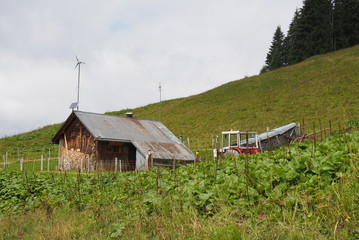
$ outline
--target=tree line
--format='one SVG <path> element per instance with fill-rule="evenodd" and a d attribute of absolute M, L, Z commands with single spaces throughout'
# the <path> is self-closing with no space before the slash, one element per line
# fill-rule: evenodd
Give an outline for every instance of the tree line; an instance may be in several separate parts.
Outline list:
<path fill-rule="evenodd" d="M 300 9 L 296 9 L 295 13 L 286 36 L 285 36 L 279 25 L 276 29 L 269 50 L 266 57 L 265 64 L 261 70 L 261 73 L 300 62 L 314 55 L 327 53 L 359 44 L 359 0 L 304 0 L 303 5 Z"/>

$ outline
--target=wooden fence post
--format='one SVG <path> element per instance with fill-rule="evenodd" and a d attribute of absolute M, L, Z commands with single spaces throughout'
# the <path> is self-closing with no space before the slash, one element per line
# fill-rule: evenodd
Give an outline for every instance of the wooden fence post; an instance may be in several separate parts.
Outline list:
<path fill-rule="evenodd" d="M 40 170 L 43 171 L 43 163 L 44 157 L 45 156 L 41 155 L 41 163 Z"/>
<path fill-rule="evenodd" d="M 152 154 L 151 150 L 148 150 L 147 153 L 145 161 L 145 166 L 147 171 L 148 169 L 153 167 L 153 161 Z"/>
<path fill-rule="evenodd" d="M 80 158 L 80 170 L 82 173 L 83 167 L 83 158 Z"/>
<path fill-rule="evenodd" d="M 150 157 L 151 165 L 151 169 L 153 166 L 153 157 L 151 153 Z"/>
<path fill-rule="evenodd" d="M 329 122 L 330 135 L 332 135 L 332 124 L 330 119 Z"/>
<path fill-rule="evenodd" d="M 149 166 L 149 155 L 147 154 L 145 158 L 145 170 L 148 170 Z"/>
<path fill-rule="evenodd" d="M 122 172 L 122 160 L 120 158 L 119 160 L 120 172 Z"/>
<path fill-rule="evenodd" d="M 91 172 L 90 171 L 90 156 L 91 155 L 87 154 L 87 173 Z"/>
<path fill-rule="evenodd" d="M 3 157 L 4 170 L 6 170 L 6 159 L 4 154 Z"/>
<path fill-rule="evenodd" d="M 23 168 L 24 158 L 21 158 L 20 161 L 20 171 L 23 171 Z"/>
<path fill-rule="evenodd" d="M 50 162 L 51 152 L 50 151 L 52 150 L 49 149 L 48 161 L 47 168 L 48 173 L 50 170 Z"/>
<path fill-rule="evenodd" d="M 116 156 L 115 161 L 115 172 L 117 172 L 117 170 L 118 160 Z"/>
<path fill-rule="evenodd" d="M 153 163 L 152 159 L 151 155 L 152 156 L 151 150 L 148 150 L 147 153 L 145 161 L 145 170 L 149 170 L 147 169 L 152 168 Z"/>
<path fill-rule="evenodd" d="M 320 136 L 320 141 L 323 141 L 323 134 L 321 122 L 320 118 L 319 117 L 319 122 Z"/>
<path fill-rule="evenodd" d="M 301 128 L 302 126 L 301 132 L 303 136 L 305 133 L 305 119 L 303 116 L 302 121 Z"/>

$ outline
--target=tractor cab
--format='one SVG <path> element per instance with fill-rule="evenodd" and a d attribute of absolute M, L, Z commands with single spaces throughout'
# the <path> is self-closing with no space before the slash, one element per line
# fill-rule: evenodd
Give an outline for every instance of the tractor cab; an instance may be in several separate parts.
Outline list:
<path fill-rule="evenodd" d="M 222 147 L 223 148 L 219 149 L 219 154 L 228 155 L 251 154 L 258 153 L 260 152 L 258 140 L 256 132 L 232 131 L 224 131 L 226 132 L 222 132 Z M 215 149 L 214 152 L 215 158 L 217 155 L 217 149 Z"/>

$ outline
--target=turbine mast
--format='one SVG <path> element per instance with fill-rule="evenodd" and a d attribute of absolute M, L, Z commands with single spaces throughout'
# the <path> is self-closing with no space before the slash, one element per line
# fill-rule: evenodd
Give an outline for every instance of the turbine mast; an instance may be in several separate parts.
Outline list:
<path fill-rule="evenodd" d="M 80 93 L 80 68 L 81 64 L 85 64 L 85 62 L 83 62 L 79 61 L 79 60 L 76 55 L 75 55 L 77 62 L 76 66 L 75 64 L 75 70 L 78 66 L 78 80 L 77 95 L 77 110 L 79 110 Z"/>

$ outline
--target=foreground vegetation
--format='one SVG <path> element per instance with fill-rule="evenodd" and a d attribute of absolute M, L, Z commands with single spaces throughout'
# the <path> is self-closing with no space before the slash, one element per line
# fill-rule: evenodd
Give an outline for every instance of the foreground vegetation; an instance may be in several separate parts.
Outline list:
<path fill-rule="evenodd" d="M 276 151 L 216 160 L 204 157 L 202 162 L 173 169 L 153 169 L 147 172 L 143 171 L 122 173 L 94 173 L 87 175 L 72 173 L 67 174 L 5 171 L 0 171 L 0 231 L 3 239 L 202 239 L 355 239 L 359 237 L 358 177 L 359 149 L 359 131 L 348 134 L 343 134 L 331 137 L 322 142 L 307 142 L 286 147 Z"/>

